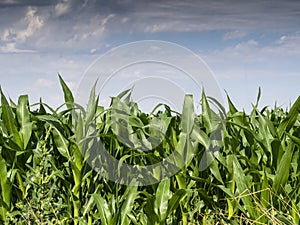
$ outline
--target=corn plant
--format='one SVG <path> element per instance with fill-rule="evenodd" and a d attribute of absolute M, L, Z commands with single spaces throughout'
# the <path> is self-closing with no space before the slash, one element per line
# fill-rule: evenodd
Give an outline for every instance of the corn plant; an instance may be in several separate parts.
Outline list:
<path fill-rule="evenodd" d="M 200 101 L 202 110 L 200 114 L 194 113 L 193 96 L 187 95 L 183 101 L 183 112 L 174 112 L 168 105 L 160 104 L 150 113 L 142 112 L 130 98 L 130 89 L 112 98 L 111 107 L 105 108 L 97 103 L 100 97 L 96 95 L 96 83 L 93 87 L 86 107 L 78 105 L 65 81 L 59 75 L 59 80 L 64 96 L 64 103 L 56 110 L 42 101 L 30 105 L 27 95 L 21 95 L 16 103 L 6 98 L 1 89 L 0 124 L 0 224 L 142 224 L 146 225 L 177 224 L 300 224 L 300 153 L 300 96 L 287 110 L 276 106 L 259 109 L 258 104 L 261 93 L 260 88 L 257 100 L 249 114 L 237 109 L 228 96 L 228 111 L 213 98 L 205 95 L 204 90 Z M 94 149 L 100 143 L 107 153 L 119 161 L 116 165 L 109 165 L 103 156 L 95 154 Z M 121 168 L 124 164 L 141 166 L 131 172 L 141 172 L 139 177 L 124 176 L 124 172 Z M 142 166 L 153 165 L 164 160 L 168 162 L 162 167 L 155 167 L 146 174 Z M 148 180 L 147 185 L 141 185 L 143 180 Z"/>

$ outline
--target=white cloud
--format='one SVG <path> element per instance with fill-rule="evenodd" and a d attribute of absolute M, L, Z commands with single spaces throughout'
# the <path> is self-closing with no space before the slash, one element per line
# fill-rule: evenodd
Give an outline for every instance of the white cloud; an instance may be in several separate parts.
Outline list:
<path fill-rule="evenodd" d="M 22 22 L 24 21 L 27 26 L 25 29 L 18 31 L 14 31 L 14 32 L 16 36 L 15 40 L 18 41 L 22 42 L 26 41 L 26 39 L 30 37 L 39 29 L 44 25 L 44 23 L 43 19 L 38 16 L 36 16 L 37 9 L 36 8 L 28 7 L 26 15 Z"/>
<path fill-rule="evenodd" d="M 0 52 L 5 53 L 33 53 L 36 51 L 24 49 L 19 49 L 16 47 L 16 43 L 8 43 L 3 46 L 0 46 Z"/>
<path fill-rule="evenodd" d="M 108 24 L 111 19 L 115 17 L 115 14 L 110 14 L 104 17 L 101 15 L 97 15 L 91 18 L 88 22 L 86 21 L 82 21 L 78 23 L 73 26 L 73 31 L 74 35 L 73 36 L 70 40 L 73 45 L 74 43 L 75 42 L 82 42 L 86 44 L 91 44 L 91 42 L 99 44 L 98 42 L 105 36 L 105 32 L 107 29 Z M 88 43 L 84 42 L 88 41 Z"/>
<path fill-rule="evenodd" d="M 238 39 L 246 36 L 247 34 L 247 32 L 238 30 L 236 30 L 228 32 L 223 35 L 223 40 L 229 40 Z"/>
<path fill-rule="evenodd" d="M 43 19 L 36 15 L 37 11 L 37 9 L 32 7 L 28 7 L 26 11 L 25 17 L 23 18 L 19 21 L 13 27 L 4 29 L 3 33 L 2 33 L 0 41 L 2 42 L 2 46 L 0 47 L 0 51 L 6 53 L 22 53 L 28 52 L 30 53 L 34 52 L 33 50 L 23 49 L 17 46 L 25 42 L 32 36 L 33 36 L 36 31 L 43 27 L 44 23 Z"/>
<path fill-rule="evenodd" d="M 144 32 L 149 33 L 153 33 L 162 32 L 170 30 L 175 27 L 173 22 L 165 23 L 162 22 L 162 23 L 157 24 L 149 25 L 145 27 Z"/>
<path fill-rule="evenodd" d="M 273 48 L 268 48 L 269 51 L 280 55 L 293 56 L 299 56 L 300 58 L 300 33 L 294 33 L 296 34 L 288 35 L 284 35 L 279 38 L 275 43 L 276 43 L 276 46 L 272 49 Z"/>
<path fill-rule="evenodd" d="M 102 35 L 105 30 L 107 25 L 109 21 L 110 20 L 115 17 L 115 14 L 110 14 L 103 19 L 102 20 L 100 23 L 100 26 L 98 28 L 94 33 L 94 34 L 98 34 Z"/>
<path fill-rule="evenodd" d="M 240 43 L 235 46 L 235 49 L 243 51 L 248 50 L 250 47 L 251 49 L 256 47 L 258 46 L 258 42 L 252 39 L 250 40 L 249 41 Z"/>
<path fill-rule="evenodd" d="M 67 1 L 62 1 L 64 2 L 60 2 L 55 5 L 55 14 L 58 16 L 65 14 L 69 12 L 71 7 L 70 0 L 69 2 Z"/>
<path fill-rule="evenodd" d="M 255 40 L 251 39 L 247 41 L 239 43 L 233 46 L 229 46 L 222 49 L 215 50 L 209 53 L 205 57 L 207 61 L 213 64 L 216 63 L 220 65 L 227 65 L 227 67 L 231 67 L 244 66 L 258 64 L 265 67 L 272 65 L 274 71 L 274 66 L 285 65 L 287 62 L 292 63 L 296 61 L 300 58 L 300 34 L 294 34 L 292 35 L 284 35 L 277 39 L 269 40 L 267 44 L 266 41 L 262 42 Z M 272 68 L 268 68 L 269 70 Z"/>
<path fill-rule="evenodd" d="M 3 41 L 7 41 L 12 37 L 10 37 L 12 32 L 11 31 L 10 29 L 5 29 L 2 35 L 1 40 Z"/>
<path fill-rule="evenodd" d="M 244 42 L 241 42 L 233 46 L 229 46 L 222 49 L 215 50 L 207 54 L 205 58 L 211 63 L 214 63 L 232 65 L 237 64 L 235 63 L 243 64 L 247 62 L 260 62 L 262 61 L 262 57 L 261 53 L 263 46 L 260 46 L 258 42 L 252 39 Z M 235 65 L 234 67 L 235 67 L 239 65 Z"/>
<path fill-rule="evenodd" d="M 34 82 L 33 87 L 36 88 L 50 88 L 54 86 L 52 85 L 56 84 L 51 80 L 43 78 L 39 78 Z"/>
<path fill-rule="evenodd" d="M 124 24 L 128 22 L 129 20 L 129 18 L 128 17 L 124 17 L 121 19 L 121 23 Z"/>

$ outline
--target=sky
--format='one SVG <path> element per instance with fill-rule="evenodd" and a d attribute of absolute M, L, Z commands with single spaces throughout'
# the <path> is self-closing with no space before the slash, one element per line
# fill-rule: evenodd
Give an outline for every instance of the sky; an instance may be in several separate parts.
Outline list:
<path fill-rule="evenodd" d="M 253 102 L 255 104 L 259 86 L 262 91 L 259 107 L 274 106 L 275 101 L 278 106 L 287 107 L 296 100 L 300 93 L 300 0 L 264 0 L 242 1 L 224 0 L 220 1 L 182 0 L 147 1 L 119 0 L 115 1 L 93 0 L 51 0 L 47 1 L 33 0 L 0 0 L 0 84 L 3 92 L 16 102 L 19 95 L 28 94 L 30 98 L 30 103 L 36 103 L 40 99 L 55 107 L 63 103 L 63 96 L 57 74 L 60 73 L 75 95 L 82 91 L 81 84 L 87 77 L 88 72 L 95 64 L 99 63 L 107 52 L 117 50 L 118 46 L 145 40 L 157 40 L 175 44 L 194 53 L 207 66 L 224 98 L 226 91 L 238 109 L 249 111 Z M 100 98 L 100 102 L 105 105 L 109 103 L 109 97 L 118 93 L 138 81 L 150 71 L 155 75 L 152 83 L 145 79 L 141 87 L 147 83 L 154 87 L 166 90 L 162 95 L 169 91 L 174 97 L 177 93 L 175 86 L 182 86 L 185 82 L 176 78 L 181 76 L 176 68 L 169 65 L 160 66 L 146 64 L 149 66 L 132 65 L 128 69 L 122 67 Z M 183 90 L 196 95 L 197 89 L 188 90 L 189 84 Z M 155 80 L 159 75 L 168 80 L 163 86 L 165 80 Z M 106 63 L 108 67 L 116 63 L 117 59 Z M 168 76 L 160 71 L 169 71 Z M 165 100 L 169 96 L 161 96 Z M 127 77 L 121 83 L 122 77 Z M 88 88 L 83 90 L 89 92 Z"/>

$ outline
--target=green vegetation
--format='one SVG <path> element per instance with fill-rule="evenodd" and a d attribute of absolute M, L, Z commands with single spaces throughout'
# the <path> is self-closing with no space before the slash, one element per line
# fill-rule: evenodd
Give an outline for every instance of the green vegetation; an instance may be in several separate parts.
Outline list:
<path fill-rule="evenodd" d="M 113 99 L 115 104 L 126 104 L 128 124 L 114 123 L 112 116 L 117 110 L 105 109 L 98 105 L 98 98 L 93 87 L 86 110 L 74 102 L 73 94 L 59 76 L 65 99 L 65 104 L 56 110 L 41 102 L 30 106 L 27 95 L 20 96 L 17 103 L 7 99 L 1 91 L 0 125 L 0 212 L 1 224 L 101 224 L 105 225 L 126 224 L 158 225 L 163 224 L 268 224 L 299 224 L 300 216 L 300 96 L 288 111 L 278 107 L 258 109 L 256 104 L 250 114 L 238 111 L 228 97 L 228 113 L 219 105 L 220 113 L 216 114 L 210 106 L 214 100 L 202 94 L 202 112 L 198 116 L 194 113 L 192 96 L 186 96 L 182 114 L 174 113 L 167 105 L 162 105 L 164 110 L 147 114 L 140 111 L 135 103 L 129 102 L 129 92 L 122 93 Z M 157 182 L 164 175 L 162 171 L 156 171 L 151 179 L 156 182 L 146 186 L 128 186 L 116 183 L 104 178 L 101 172 L 88 163 L 89 153 L 94 140 L 91 136 L 99 138 L 109 153 L 122 163 L 137 165 L 147 165 L 159 162 L 174 152 L 182 156 L 190 155 L 183 168 L 170 178 Z M 164 121 L 166 137 L 151 151 L 132 150 L 129 146 L 150 145 L 145 138 L 158 131 L 155 126 L 157 120 Z M 120 141 L 115 131 L 121 132 L 125 130 L 132 132 L 127 145 Z M 203 157 L 212 162 L 207 169 L 201 170 Z M 219 135 L 221 141 L 209 141 L 215 135 Z M 120 173 L 117 168 L 111 173 Z M 213 148 L 219 151 L 205 151 Z M 183 165 L 180 159 L 177 165 Z"/>

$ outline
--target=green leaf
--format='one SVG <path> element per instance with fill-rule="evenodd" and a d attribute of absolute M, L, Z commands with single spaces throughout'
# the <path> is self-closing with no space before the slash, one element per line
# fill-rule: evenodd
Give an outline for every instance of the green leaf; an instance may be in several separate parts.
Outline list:
<path fill-rule="evenodd" d="M 206 150 L 208 150 L 210 143 L 210 139 L 207 134 L 203 131 L 197 126 L 194 126 L 194 128 L 192 132 L 191 137 L 201 144 L 202 145 L 203 145 Z"/>
<path fill-rule="evenodd" d="M 168 216 L 175 210 L 179 207 L 179 204 L 180 202 L 186 194 L 186 190 L 182 189 L 178 189 L 180 190 L 177 190 L 175 194 L 172 197 L 169 202 L 166 215 Z"/>
<path fill-rule="evenodd" d="M 233 115 L 237 112 L 238 112 L 238 111 L 234 105 L 229 97 L 228 93 L 227 96 L 227 98 L 229 109 L 230 114 Z"/>
<path fill-rule="evenodd" d="M 166 179 L 162 181 L 161 181 L 158 186 L 156 192 L 154 204 L 154 210 L 157 215 L 159 215 L 160 221 L 165 221 L 166 217 L 167 217 L 168 203 L 169 199 L 171 198 L 170 185 L 170 179 Z"/>
<path fill-rule="evenodd" d="M 68 109 L 72 109 L 74 105 L 74 98 L 71 91 L 62 78 L 61 75 L 58 74 L 61 86 L 63 90 L 65 102 Z"/>
<path fill-rule="evenodd" d="M 203 89 L 202 94 L 201 102 L 202 110 L 202 115 L 204 126 L 206 129 L 206 133 L 209 134 L 212 130 L 213 125 L 212 124 L 212 112 L 211 110 L 205 94 Z"/>
<path fill-rule="evenodd" d="M 230 220 L 234 214 L 234 209 L 232 203 L 230 199 L 225 199 L 227 200 L 228 210 L 228 215 L 227 219 Z"/>
<path fill-rule="evenodd" d="M 28 101 L 28 97 L 27 95 L 23 95 L 19 97 L 18 102 L 17 108 L 16 113 L 17 111 L 17 117 L 19 122 L 21 126 L 21 129 L 20 129 L 23 139 L 23 149 L 26 149 L 28 143 L 30 139 L 32 132 L 32 123 L 30 117 L 30 112 L 28 108 L 29 103 Z"/>
<path fill-rule="evenodd" d="M 138 194 L 137 187 L 138 186 L 128 186 L 123 196 L 122 195 L 122 200 L 124 200 L 124 201 L 121 208 L 120 213 L 120 218 L 121 218 L 118 224 L 127 224 L 129 225 L 129 223 L 125 223 L 128 214 L 130 214 L 133 208 L 134 204 L 134 202 Z"/>
<path fill-rule="evenodd" d="M 180 189 L 186 189 L 187 187 L 187 181 L 183 174 L 181 173 L 179 173 L 174 176 L 176 176 L 176 180 Z"/>
<path fill-rule="evenodd" d="M 54 125 L 54 129 L 53 133 L 56 146 L 61 155 L 68 159 L 70 159 L 69 150 L 68 152 L 69 147 L 69 143 L 67 139 L 63 134 L 63 133 L 59 131 L 59 129 L 55 126 Z"/>
<path fill-rule="evenodd" d="M 60 121 L 54 117 L 49 115 L 43 115 L 39 116 L 36 116 L 36 118 L 46 122 L 51 125 L 51 127 L 53 130 L 53 135 L 55 144 L 57 148 L 61 155 L 68 159 L 70 159 L 69 148 L 69 142 L 67 138 L 64 133 L 64 128 L 60 125 Z"/>
<path fill-rule="evenodd" d="M 90 201 L 87 201 L 83 208 L 84 208 L 83 212 L 83 216 L 85 216 L 89 214 L 93 208 L 95 204 L 95 201 L 92 195 L 90 199 L 88 200 Z"/>
<path fill-rule="evenodd" d="M 241 197 L 241 201 L 242 200 L 244 204 L 246 209 L 250 214 L 252 216 L 255 218 L 256 215 L 254 210 L 255 208 L 253 205 L 249 192 L 250 186 L 249 188 L 249 183 L 247 180 L 243 170 L 236 156 L 234 156 L 233 159 L 232 164 L 233 162 L 234 179 L 236 184 L 237 192 Z"/>
<path fill-rule="evenodd" d="M 257 98 L 256 101 L 256 108 L 258 105 L 259 101 L 261 97 L 261 87 L 259 87 L 258 92 Z"/>
<path fill-rule="evenodd" d="M 283 156 L 281 159 L 277 169 L 276 172 L 274 179 L 272 188 L 276 193 L 280 194 L 284 189 L 283 189 L 288 180 L 290 172 L 289 173 L 290 170 L 291 162 L 293 154 L 294 145 L 295 144 L 290 141 L 288 144 L 287 148 L 286 148 Z"/>
<path fill-rule="evenodd" d="M 10 209 L 11 199 L 11 185 L 8 178 L 8 175 L 6 163 L 1 154 L 1 151 L 0 153 L 0 174 L 1 180 L 0 178 L 1 188 L 1 194 L 3 201 L 5 205 L 2 205 L 2 219 L 5 221 L 7 209 L 8 211 Z"/>
<path fill-rule="evenodd" d="M 112 214 L 110 210 L 106 200 L 99 194 L 94 193 L 94 194 L 91 195 L 94 200 L 96 204 L 101 221 L 101 224 L 106 225 L 112 225 L 111 222 L 112 218 Z"/>
<path fill-rule="evenodd" d="M 123 91 L 117 95 L 117 98 L 121 99 L 127 96 L 129 96 L 129 99 L 132 91 L 132 89 L 127 89 Z"/>
<path fill-rule="evenodd" d="M 15 118 L 12 110 L 8 103 L 8 102 L 3 93 L 1 89 L 0 88 L 1 98 L 2 112 L 2 116 L 3 122 L 10 135 L 12 135 L 15 143 L 22 149 L 23 148 L 23 144 L 20 136 L 18 130 L 16 120 Z"/>
<path fill-rule="evenodd" d="M 260 195 L 260 201 L 263 206 L 268 208 L 270 204 L 269 202 L 270 198 L 270 192 L 269 187 L 268 180 L 265 168 L 264 169 L 264 173 L 261 179 L 261 189 L 262 191 Z"/>
<path fill-rule="evenodd" d="M 145 215 L 146 213 L 149 223 L 149 224 L 154 225 L 158 225 L 159 223 L 159 218 L 155 211 L 158 211 L 153 209 L 155 209 L 154 203 L 155 199 L 154 200 L 153 196 L 148 196 L 146 201 L 147 201 L 146 205 L 144 209 L 145 211 Z"/>
<path fill-rule="evenodd" d="M 223 184 L 224 184 L 224 183 L 221 176 L 219 169 L 218 161 L 217 160 L 209 159 L 208 158 L 208 162 L 209 160 L 213 160 L 212 161 L 209 166 L 211 172 L 217 180 Z M 209 152 L 208 155 L 211 155 L 212 159 L 214 156 L 213 157 L 212 153 Z"/>
<path fill-rule="evenodd" d="M 284 120 L 279 126 L 278 129 L 279 137 L 282 138 L 282 136 L 284 133 L 285 132 L 289 132 L 290 128 L 291 129 L 298 117 L 300 112 L 300 96 L 299 96 L 291 108 L 287 116 Z"/>
<path fill-rule="evenodd" d="M 295 135 L 290 135 L 288 132 L 287 134 L 296 145 L 300 148 L 300 138 L 293 136 Z"/>
<path fill-rule="evenodd" d="M 182 116 L 182 120 L 181 124 L 182 128 L 182 132 L 183 132 L 188 135 L 190 134 L 193 128 L 194 124 L 194 109 L 193 96 L 191 95 L 186 95 L 184 101 Z"/>
<path fill-rule="evenodd" d="M 96 115 L 99 98 L 99 96 L 96 97 L 96 87 L 97 83 L 95 83 L 90 93 L 89 99 L 86 111 L 85 123 L 85 127 L 86 133 L 89 129 L 88 128 L 90 127 L 92 122 L 95 118 L 95 114 Z"/>

